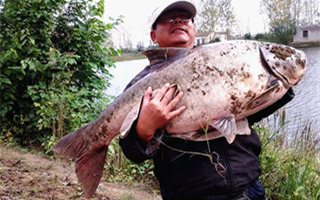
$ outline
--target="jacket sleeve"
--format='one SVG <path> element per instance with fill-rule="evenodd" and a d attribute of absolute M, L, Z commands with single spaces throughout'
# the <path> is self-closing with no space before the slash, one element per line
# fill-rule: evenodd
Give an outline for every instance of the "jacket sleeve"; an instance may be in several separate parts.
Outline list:
<path fill-rule="evenodd" d="M 258 122 L 264 118 L 270 115 L 283 106 L 287 103 L 291 101 L 294 97 L 295 96 L 293 91 L 292 88 L 289 88 L 289 89 L 285 95 L 279 100 L 270 106 L 252 115 L 247 117 L 248 120 L 250 125 L 254 124 L 254 123 Z"/>
<path fill-rule="evenodd" d="M 157 137 L 161 131 L 156 132 L 155 137 L 147 144 L 144 143 L 137 135 L 136 130 L 135 132 L 136 123 L 136 121 L 132 126 L 127 135 L 125 138 L 120 138 L 119 143 L 123 151 L 123 152 L 127 158 L 136 163 L 140 163 L 148 159 L 151 159 L 156 153 L 159 147 L 160 143 L 158 142 L 161 138 Z"/>

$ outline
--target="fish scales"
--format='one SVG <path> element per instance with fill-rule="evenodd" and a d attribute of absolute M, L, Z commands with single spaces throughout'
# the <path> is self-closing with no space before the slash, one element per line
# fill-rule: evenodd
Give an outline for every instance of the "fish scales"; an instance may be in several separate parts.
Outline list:
<path fill-rule="evenodd" d="M 245 117 L 264 109 L 281 98 L 289 88 L 297 84 L 305 73 L 307 60 L 304 53 L 291 47 L 270 43 L 263 43 L 255 41 L 230 41 L 201 46 L 191 50 L 176 48 L 171 48 L 152 50 L 145 52 L 149 59 L 152 66 L 159 66 L 151 73 L 142 78 L 116 98 L 100 115 L 97 120 L 65 136 L 54 146 L 53 150 L 62 156 L 76 159 L 76 174 L 86 197 L 92 197 L 100 181 L 106 156 L 107 147 L 113 138 L 120 133 L 120 137 L 125 137 L 132 124 L 138 116 L 142 98 L 145 91 L 150 86 L 156 91 L 166 83 L 170 83 L 180 91 L 184 91 L 184 96 L 177 106 L 185 105 L 186 109 L 183 113 L 173 119 L 164 127 L 172 136 L 192 140 L 200 140 L 207 139 L 207 137 L 195 137 L 189 133 L 201 129 L 208 124 L 218 131 L 212 136 L 224 136 L 230 144 L 238 134 L 251 134 Z"/>

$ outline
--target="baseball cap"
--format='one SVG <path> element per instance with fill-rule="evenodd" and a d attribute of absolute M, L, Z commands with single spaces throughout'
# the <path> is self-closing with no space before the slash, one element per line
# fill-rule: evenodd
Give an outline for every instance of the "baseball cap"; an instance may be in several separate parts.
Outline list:
<path fill-rule="evenodd" d="M 173 10 L 182 10 L 186 11 L 190 13 L 192 18 L 194 18 L 197 12 L 195 6 L 191 3 L 187 1 L 176 1 L 168 5 L 166 4 L 164 4 L 156 8 L 153 12 L 151 18 L 151 29 L 154 29 L 158 19 L 164 13 Z"/>

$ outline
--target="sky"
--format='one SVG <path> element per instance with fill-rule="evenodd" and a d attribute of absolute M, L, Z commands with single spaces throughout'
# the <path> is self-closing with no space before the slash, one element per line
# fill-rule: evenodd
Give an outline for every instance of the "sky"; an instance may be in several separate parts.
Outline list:
<path fill-rule="evenodd" d="M 109 17 L 116 18 L 122 15 L 124 23 L 117 27 L 117 30 L 112 31 L 112 38 L 116 46 L 119 47 L 120 44 L 125 44 L 122 42 L 129 39 L 132 43 L 132 47 L 135 48 L 138 42 L 143 42 L 145 46 L 149 46 L 151 42 L 149 35 L 150 29 L 150 18 L 153 11 L 157 6 L 163 3 L 169 3 L 173 0 L 105 0 L 105 13 L 104 20 L 108 22 L 109 21 Z M 237 20 L 238 20 L 240 34 L 244 34 L 248 32 L 252 34 L 259 33 L 264 33 L 266 28 L 265 22 L 267 18 L 260 15 L 260 0 L 232 0 L 232 2 Z"/>

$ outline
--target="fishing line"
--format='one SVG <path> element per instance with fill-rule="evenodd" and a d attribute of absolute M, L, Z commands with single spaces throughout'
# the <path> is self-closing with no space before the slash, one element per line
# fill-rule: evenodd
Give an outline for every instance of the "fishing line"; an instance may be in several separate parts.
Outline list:
<path fill-rule="evenodd" d="M 216 170 L 220 177 L 221 176 L 224 180 L 225 178 L 225 176 L 223 174 L 227 171 L 225 167 L 219 161 L 219 157 L 220 157 L 218 153 L 214 151 L 213 152 L 209 151 L 209 155 L 208 153 L 197 152 L 193 151 L 186 151 L 179 149 L 178 149 L 167 144 L 160 140 L 161 139 L 155 138 L 159 143 L 163 145 L 169 149 L 170 149 L 177 152 L 182 153 L 179 157 L 185 154 L 189 154 L 193 156 L 195 155 L 207 157 L 210 161 L 211 164 L 214 165 Z M 214 162 L 213 158 L 213 154 L 216 158 L 217 162 Z M 221 170 L 218 169 L 220 168 Z"/>

